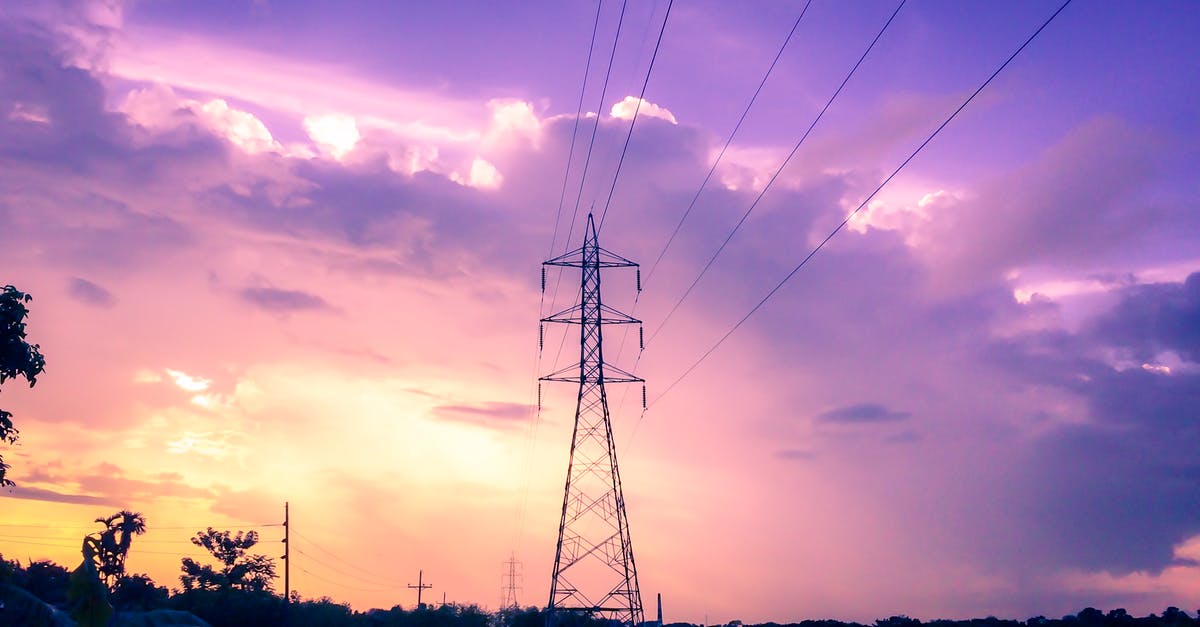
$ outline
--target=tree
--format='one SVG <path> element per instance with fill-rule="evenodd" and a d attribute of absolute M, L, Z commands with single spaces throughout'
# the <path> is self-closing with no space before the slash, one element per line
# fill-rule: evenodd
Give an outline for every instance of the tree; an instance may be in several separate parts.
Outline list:
<path fill-rule="evenodd" d="M 21 585 L 25 589 L 40 599 L 52 605 L 62 605 L 66 600 L 66 594 L 70 573 L 63 567 L 48 560 L 31 561 L 24 570 Z"/>
<path fill-rule="evenodd" d="M 234 589 L 253 592 L 272 592 L 272 581 L 276 578 L 274 561 L 268 557 L 260 555 L 247 555 L 247 550 L 258 543 L 258 534 L 254 531 L 245 532 L 217 531 L 210 527 L 206 531 L 198 532 L 190 542 L 207 550 L 219 563 L 221 570 L 217 571 L 210 566 L 200 564 L 190 558 L 183 558 L 181 564 L 182 575 L 180 579 L 185 591 L 196 589 L 205 590 L 225 590 Z"/>
<path fill-rule="evenodd" d="M 70 575 L 67 597 L 70 614 L 82 627 L 102 627 L 107 626 L 114 610 L 108 599 L 108 590 L 100 579 L 99 573 L 96 567 L 97 557 L 95 548 L 98 541 L 90 537 L 85 537 L 82 547 L 82 562 Z"/>
<path fill-rule="evenodd" d="M 97 557 L 98 561 L 97 568 L 110 591 L 114 591 L 118 581 L 125 575 L 125 561 L 131 546 L 132 537 L 146 532 L 146 524 L 144 516 L 140 513 L 123 510 L 105 518 L 98 518 L 94 521 L 105 525 L 106 529 L 95 534 Z"/>
<path fill-rule="evenodd" d="M 165 587 L 157 586 L 149 576 L 142 574 L 128 575 L 118 580 L 111 598 L 113 605 L 117 608 L 123 610 L 130 610 L 147 611 L 166 608 L 169 596 L 169 590 Z"/>
<path fill-rule="evenodd" d="M 28 311 L 26 305 L 33 297 L 7 284 L 0 292 L 0 384 L 11 378 L 24 377 L 31 388 L 35 385 L 37 376 L 44 371 L 45 361 L 37 344 L 29 344 L 26 340 L 25 321 Z M 0 409 L 0 442 L 13 444 L 17 441 L 19 433 L 12 421 L 12 413 Z M 15 485 L 5 476 L 9 467 L 0 455 L 0 487 Z"/>

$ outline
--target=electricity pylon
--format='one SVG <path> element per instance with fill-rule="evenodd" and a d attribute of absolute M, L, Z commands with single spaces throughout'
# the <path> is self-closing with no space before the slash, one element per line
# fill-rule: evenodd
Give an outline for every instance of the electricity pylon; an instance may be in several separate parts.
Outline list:
<path fill-rule="evenodd" d="M 580 362 L 542 377 L 538 380 L 578 383 L 578 397 L 547 613 L 548 625 L 555 625 L 557 612 L 581 613 L 635 627 L 643 623 L 643 611 L 610 418 L 605 386 L 609 383 L 634 383 L 641 379 L 604 361 L 602 329 L 609 324 L 640 324 L 640 321 L 601 303 L 601 270 L 625 267 L 638 268 L 638 264 L 599 247 L 592 215 L 588 215 L 582 247 L 544 262 L 544 266 L 581 268 L 580 303 L 540 321 L 580 325 Z M 545 270 L 543 266 L 543 290 L 545 286 Z M 640 292 L 640 268 L 637 281 Z"/>
<path fill-rule="evenodd" d="M 522 569 L 522 563 L 516 560 L 514 555 L 510 555 L 510 559 L 504 563 L 506 569 L 502 576 L 502 589 L 500 607 L 500 611 L 509 610 L 515 610 L 519 609 L 518 593 L 522 589 L 521 584 L 521 580 L 523 576 Z"/>

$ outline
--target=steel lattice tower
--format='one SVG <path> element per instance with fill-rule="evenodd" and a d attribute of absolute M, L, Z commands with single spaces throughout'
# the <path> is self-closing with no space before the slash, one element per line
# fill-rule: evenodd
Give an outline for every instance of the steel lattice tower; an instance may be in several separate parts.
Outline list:
<path fill-rule="evenodd" d="M 638 264 L 599 247 L 593 217 L 589 213 L 582 247 L 544 262 L 543 266 L 581 268 L 580 303 L 540 321 L 580 325 L 580 362 L 540 378 L 540 381 L 578 382 L 579 390 L 548 607 L 548 625 L 554 626 L 558 612 L 578 612 L 635 627 L 643 623 L 643 611 L 610 418 L 605 384 L 643 382 L 639 378 L 604 361 L 602 329 L 608 324 L 640 324 L 640 322 L 601 303 L 601 269 L 628 267 L 638 268 Z"/>

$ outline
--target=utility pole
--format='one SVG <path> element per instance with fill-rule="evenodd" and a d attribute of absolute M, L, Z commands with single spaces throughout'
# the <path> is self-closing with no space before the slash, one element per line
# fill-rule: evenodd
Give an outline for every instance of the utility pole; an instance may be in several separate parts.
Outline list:
<path fill-rule="evenodd" d="M 642 322 L 601 303 L 601 269 L 638 268 L 638 288 L 640 292 L 640 270 L 638 264 L 599 247 L 593 216 L 589 213 L 582 247 L 542 263 L 546 266 L 581 269 L 580 303 L 540 320 L 544 322 L 578 324 L 580 329 L 580 362 L 542 377 L 538 380 L 578 383 L 578 395 L 547 613 L 547 625 L 556 627 L 556 612 L 571 612 L 636 627 L 643 623 L 643 611 L 616 453 L 605 386 L 609 383 L 644 383 L 642 379 L 604 361 L 602 328 L 611 324 L 638 324 Z"/>
<path fill-rule="evenodd" d="M 424 605 L 421 600 L 422 598 L 422 593 L 424 589 L 428 589 L 432 587 L 432 584 L 423 584 L 423 570 L 419 570 L 419 574 L 418 585 L 407 584 L 407 588 L 417 590 L 418 598 L 417 608 L 420 609 L 424 607 Z"/>
<path fill-rule="evenodd" d="M 285 570 L 284 574 L 285 578 L 285 588 L 284 590 L 285 604 L 290 604 L 290 543 L 289 541 L 290 533 L 289 519 L 290 521 L 289 503 L 285 501 L 285 518 L 283 522 L 284 534 L 283 542 L 285 546 L 285 551 L 282 557 L 284 564 Z"/>

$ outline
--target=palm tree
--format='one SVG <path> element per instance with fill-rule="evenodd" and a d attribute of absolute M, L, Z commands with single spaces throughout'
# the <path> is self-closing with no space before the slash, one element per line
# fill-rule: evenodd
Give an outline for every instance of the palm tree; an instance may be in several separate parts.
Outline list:
<path fill-rule="evenodd" d="M 129 550 L 131 544 L 132 536 L 144 534 L 146 530 L 146 524 L 144 516 L 140 513 L 124 510 L 118 513 L 121 519 L 117 526 L 121 536 L 118 545 L 120 553 L 122 556 L 122 563 Z"/>
<path fill-rule="evenodd" d="M 114 588 L 116 584 L 125 574 L 125 561 L 130 548 L 133 536 L 145 533 L 146 525 L 144 516 L 140 513 L 123 510 L 105 518 L 99 518 L 94 521 L 105 525 L 105 530 L 95 533 L 99 550 L 97 556 L 100 563 L 98 568 L 110 590 Z"/>

